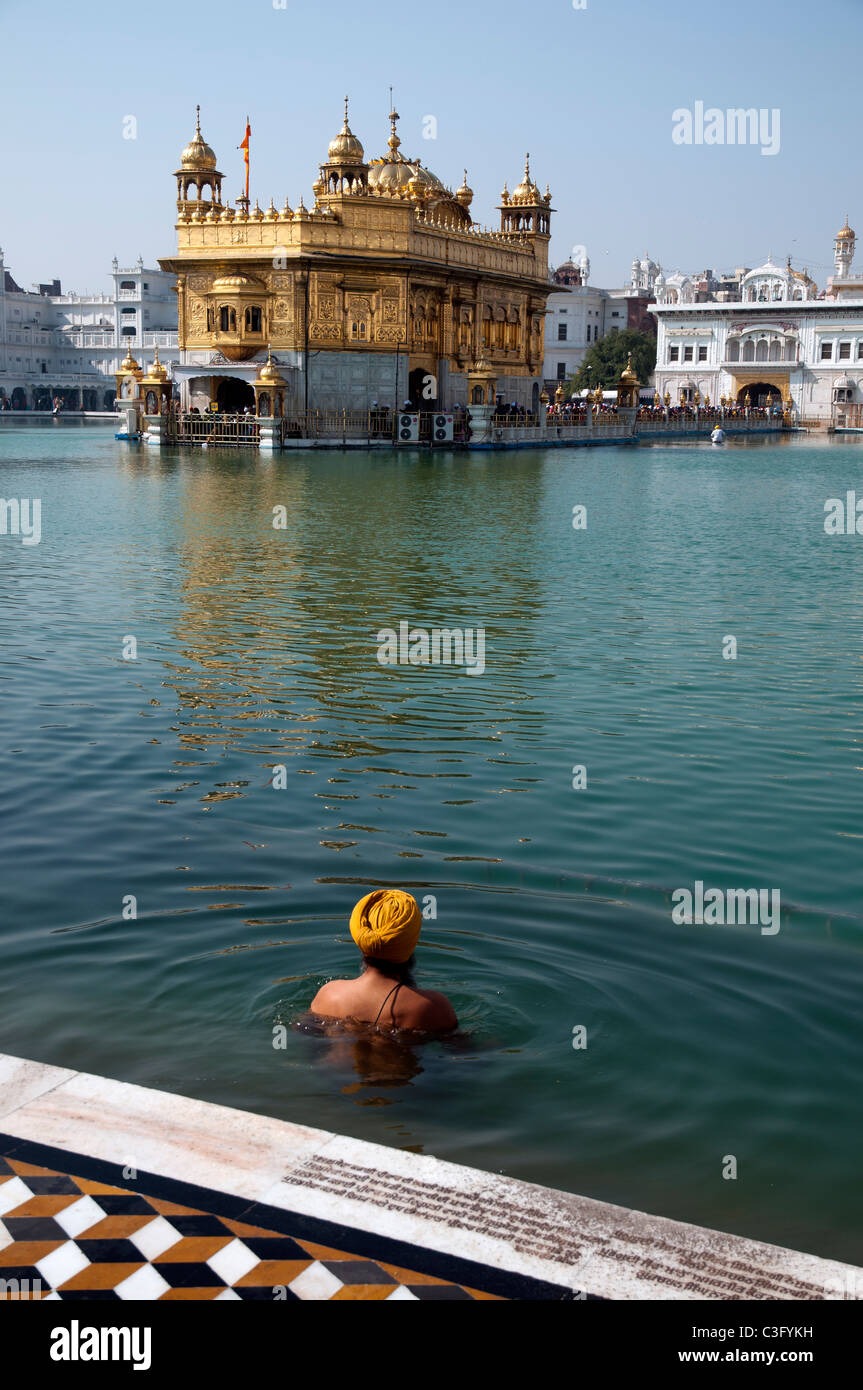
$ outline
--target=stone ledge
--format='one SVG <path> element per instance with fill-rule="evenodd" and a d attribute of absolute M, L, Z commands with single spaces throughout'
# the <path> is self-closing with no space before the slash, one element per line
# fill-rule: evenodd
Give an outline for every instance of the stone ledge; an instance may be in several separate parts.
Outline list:
<path fill-rule="evenodd" d="M 168 1093 L 0 1054 L 0 1130 L 26 1154 L 27 1145 L 39 1146 L 43 1163 L 66 1152 L 69 1173 L 79 1173 L 82 1160 L 108 1166 L 102 1177 L 121 1185 L 123 1169 L 132 1167 L 182 1191 L 208 1211 L 229 1203 L 233 1214 L 254 1211 L 256 1225 L 277 1224 L 281 1212 L 290 1227 L 340 1231 L 345 1247 L 385 1259 L 398 1249 L 401 1263 L 415 1269 L 462 1264 L 481 1289 L 483 1269 L 490 1289 L 497 1274 L 551 1292 L 498 1294 L 519 1297 L 586 1297 L 619 1300 L 816 1300 L 863 1297 L 863 1271 L 851 1266 L 375 1144 Z"/>

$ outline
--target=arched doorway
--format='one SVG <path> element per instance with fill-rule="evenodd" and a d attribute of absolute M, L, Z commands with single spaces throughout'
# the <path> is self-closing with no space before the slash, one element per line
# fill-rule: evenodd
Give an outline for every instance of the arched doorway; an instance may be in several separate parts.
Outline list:
<path fill-rule="evenodd" d="M 242 413 L 248 405 L 251 414 L 255 409 L 255 402 L 254 391 L 250 383 L 234 377 L 227 377 L 220 380 L 217 389 L 216 398 L 220 411 L 227 413 Z"/>
<path fill-rule="evenodd" d="M 436 390 L 437 383 L 434 373 L 423 367 L 418 367 L 409 372 L 408 397 L 416 411 L 431 411 L 436 410 L 438 404 Z M 428 395 L 429 389 L 434 390 L 436 395 Z"/>
<path fill-rule="evenodd" d="M 772 383 L 758 382 L 742 386 L 738 392 L 737 399 L 737 404 L 743 407 L 746 403 L 746 395 L 749 394 L 749 402 L 752 407 L 759 408 L 767 408 L 768 398 L 771 394 L 781 401 L 783 392 L 780 387 Z"/>
<path fill-rule="evenodd" d="M 20 387 L 16 387 L 12 392 L 11 401 L 13 410 L 26 410 L 27 406 L 26 393 L 24 389 Z"/>

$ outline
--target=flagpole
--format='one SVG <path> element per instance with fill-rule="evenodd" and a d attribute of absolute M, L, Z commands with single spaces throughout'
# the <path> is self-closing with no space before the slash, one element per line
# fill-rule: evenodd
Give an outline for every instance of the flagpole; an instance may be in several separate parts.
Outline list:
<path fill-rule="evenodd" d="M 251 131 L 249 117 L 247 114 L 247 123 L 243 141 L 239 147 L 244 152 L 245 170 L 245 188 L 244 195 L 237 198 L 238 205 L 243 209 L 244 213 L 248 213 L 250 203 L 249 190 L 250 160 L 249 156 Z"/>

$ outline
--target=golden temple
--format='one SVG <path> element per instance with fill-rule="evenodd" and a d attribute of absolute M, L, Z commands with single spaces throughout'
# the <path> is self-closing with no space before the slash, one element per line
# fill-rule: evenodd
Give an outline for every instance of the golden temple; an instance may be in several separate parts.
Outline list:
<path fill-rule="evenodd" d="M 177 276 L 180 362 L 174 370 L 185 408 L 204 407 L 214 398 L 226 409 L 240 409 L 252 400 L 252 381 L 270 349 L 287 385 L 288 409 L 367 409 L 379 403 L 398 410 L 407 399 L 419 408 L 443 409 L 468 402 L 469 377 L 478 361 L 490 363 L 503 397 L 536 411 L 541 387 L 545 304 L 551 288 L 548 275 L 551 197 L 534 183 L 527 157 L 521 182 L 501 194 L 499 230 L 484 229 L 473 222 L 467 172 L 459 188 L 448 187 L 418 159 L 402 154 L 397 111 L 391 111 L 386 153 L 370 160 L 349 124 L 347 97 L 343 122 L 318 170 L 312 205 L 253 207 L 242 197 L 234 207 L 224 201 L 216 156 L 201 134 L 200 109 L 194 139 L 184 148 L 177 172 L 177 251 L 159 264 Z"/>

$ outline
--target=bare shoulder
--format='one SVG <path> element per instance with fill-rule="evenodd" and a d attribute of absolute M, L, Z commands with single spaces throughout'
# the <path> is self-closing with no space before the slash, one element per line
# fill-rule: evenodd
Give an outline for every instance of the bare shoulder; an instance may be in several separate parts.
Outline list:
<path fill-rule="evenodd" d="M 339 1016 L 340 1008 L 346 997 L 346 988 L 353 982 L 345 980 L 332 980 L 323 985 L 318 991 L 310 1005 L 311 1012 L 327 1016 Z"/>
<path fill-rule="evenodd" d="M 405 1000 L 404 1009 L 399 1009 L 399 1023 L 402 1027 L 421 1030 L 436 1031 L 446 1031 L 457 1027 L 458 1019 L 448 999 L 441 992 L 430 990 L 413 990 L 409 999 Z"/>

